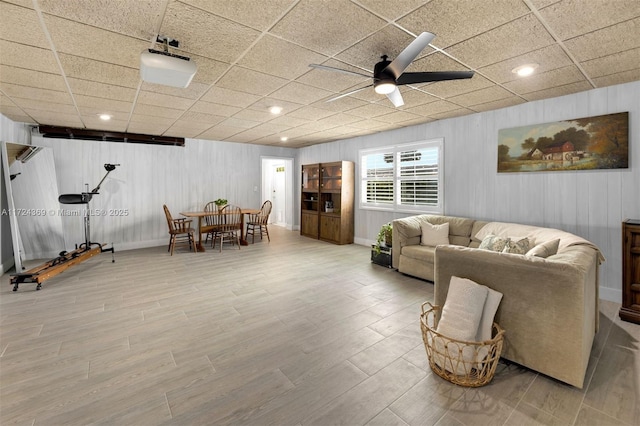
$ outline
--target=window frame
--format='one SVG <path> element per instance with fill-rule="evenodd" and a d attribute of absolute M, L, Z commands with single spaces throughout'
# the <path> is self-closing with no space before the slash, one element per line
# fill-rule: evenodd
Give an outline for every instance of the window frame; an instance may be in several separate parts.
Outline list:
<path fill-rule="evenodd" d="M 360 159 L 359 190 L 359 208 L 366 210 L 375 210 L 392 212 L 444 214 L 444 154 L 443 150 L 444 138 L 435 138 L 421 141 L 360 150 L 358 154 Z M 397 161 L 399 157 L 400 153 L 411 150 L 428 149 L 436 148 L 438 161 L 437 184 L 437 204 L 432 206 L 422 205 L 413 205 L 401 204 L 401 194 L 398 188 L 402 180 L 410 180 L 405 177 L 400 176 L 400 161 Z M 393 164 L 393 199 L 392 203 L 373 203 L 365 201 L 367 183 L 373 181 L 381 179 L 374 179 L 368 178 L 365 168 L 365 157 L 378 154 L 392 154 L 394 159 Z M 424 181 L 434 181 L 433 177 L 429 177 L 425 176 Z"/>

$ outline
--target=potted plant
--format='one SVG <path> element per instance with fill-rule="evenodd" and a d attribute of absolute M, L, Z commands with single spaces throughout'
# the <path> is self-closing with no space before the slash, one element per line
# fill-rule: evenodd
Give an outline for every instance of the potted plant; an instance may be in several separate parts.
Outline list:
<path fill-rule="evenodd" d="M 228 203 L 227 199 L 226 199 L 219 198 L 215 200 L 214 203 L 218 208 L 219 211 L 223 209 L 227 204 Z"/>
<path fill-rule="evenodd" d="M 376 239 L 376 242 L 373 248 L 376 255 L 379 255 L 381 250 L 380 249 L 383 244 L 387 247 L 392 247 L 392 224 L 390 221 L 389 223 L 382 225 Z"/>

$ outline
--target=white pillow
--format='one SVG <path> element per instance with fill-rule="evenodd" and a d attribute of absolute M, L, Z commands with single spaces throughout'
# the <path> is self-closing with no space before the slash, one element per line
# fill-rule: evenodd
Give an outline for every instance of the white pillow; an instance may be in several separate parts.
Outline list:
<path fill-rule="evenodd" d="M 538 257 L 545 258 L 556 254 L 558 250 L 560 239 L 557 239 L 549 241 L 537 245 L 530 250 L 525 254 L 528 256 L 534 256 Z"/>
<path fill-rule="evenodd" d="M 438 225 L 434 225 L 428 222 L 422 222 L 421 225 L 422 236 L 421 237 L 421 245 L 430 246 L 445 245 L 449 245 L 449 222 Z"/>
<path fill-rule="evenodd" d="M 444 336 L 458 340 L 469 341 L 475 341 L 478 331 L 489 289 L 468 279 L 452 276 L 447 296 L 436 331 Z M 469 365 L 465 366 L 462 362 L 456 363 L 460 358 L 460 351 L 462 351 L 462 359 L 471 362 L 474 357 L 474 349 L 471 345 L 463 348 L 450 342 L 446 349 L 443 341 L 439 340 L 434 343 L 434 361 L 441 367 L 456 374 L 461 375 L 468 373 Z M 452 362 L 445 362 L 444 356 L 447 352 Z"/>

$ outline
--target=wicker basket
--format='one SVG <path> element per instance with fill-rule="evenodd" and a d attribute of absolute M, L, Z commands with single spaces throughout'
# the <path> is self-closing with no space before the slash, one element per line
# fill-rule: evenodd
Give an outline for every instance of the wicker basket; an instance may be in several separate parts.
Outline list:
<path fill-rule="evenodd" d="M 504 331 L 497 323 L 493 322 L 493 339 L 482 342 L 475 342 L 463 341 L 450 338 L 436 332 L 441 307 L 431 305 L 428 301 L 422 304 L 421 325 L 422 335 L 431 369 L 439 376 L 455 384 L 470 387 L 477 387 L 485 385 L 492 380 L 499 360 L 502 349 Z M 425 311 L 427 304 L 429 309 Z"/>

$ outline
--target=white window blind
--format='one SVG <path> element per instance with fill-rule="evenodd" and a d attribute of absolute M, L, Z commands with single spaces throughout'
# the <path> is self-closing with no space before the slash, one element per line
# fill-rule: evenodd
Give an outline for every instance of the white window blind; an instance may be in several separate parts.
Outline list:
<path fill-rule="evenodd" d="M 407 211 L 420 211 L 436 213 L 443 213 L 442 178 L 442 139 L 406 145 L 400 145 L 373 150 L 360 151 L 361 165 L 361 186 L 360 207 L 365 208 L 374 208 L 386 210 Z"/>

